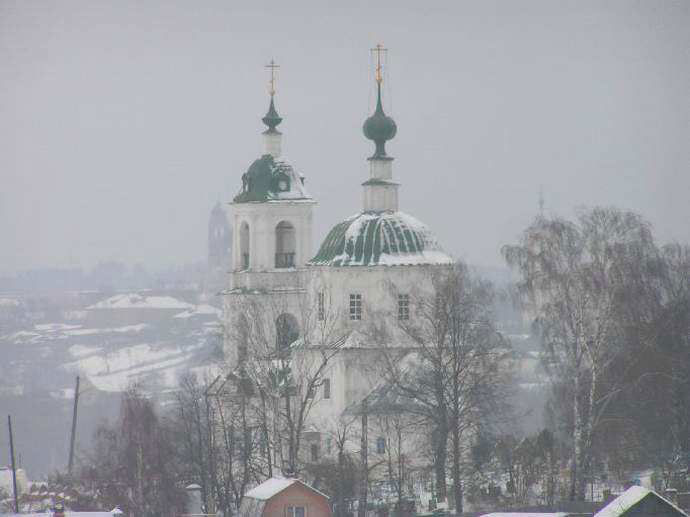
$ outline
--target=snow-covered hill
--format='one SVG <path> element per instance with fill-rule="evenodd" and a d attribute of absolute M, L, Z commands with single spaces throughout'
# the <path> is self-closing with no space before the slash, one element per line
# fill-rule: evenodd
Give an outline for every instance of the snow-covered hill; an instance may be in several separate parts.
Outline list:
<path fill-rule="evenodd" d="M 18 430 L 18 448 L 33 477 L 65 466 L 75 378 L 78 374 L 81 380 L 80 417 L 78 435 L 83 449 L 100 419 L 117 417 L 119 393 L 135 384 L 164 404 L 170 401 L 182 375 L 215 376 L 219 370 L 222 357 L 220 318 L 221 311 L 207 302 L 198 300 L 197 293 L 136 292 L 97 297 L 90 293 L 82 299 L 77 295 L 66 304 L 63 297 L 45 310 L 46 301 L 41 299 L 41 310 L 34 310 L 39 303 L 34 298 L 1 296 L 13 312 L 0 326 L 0 407 L 3 414 L 11 410 Z M 22 441 L 30 436 L 34 444 L 45 444 L 43 451 Z"/>

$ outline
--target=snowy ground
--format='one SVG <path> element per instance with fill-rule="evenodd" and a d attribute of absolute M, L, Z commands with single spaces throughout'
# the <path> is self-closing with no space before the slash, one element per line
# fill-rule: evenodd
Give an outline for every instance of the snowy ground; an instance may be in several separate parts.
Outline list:
<path fill-rule="evenodd" d="M 85 444 L 100 420 L 116 418 L 119 393 L 135 384 L 164 404 L 170 400 L 181 376 L 192 373 L 201 376 L 214 376 L 218 371 L 220 358 L 220 310 L 208 304 L 194 303 L 195 292 L 182 299 L 164 293 L 154 296 L 148 294 L 126 293 L 101 299 L 59 311 L 24 312 L 8 322 L 0 322 L 0 407 L 12 412 L 18 429 L 18 441 L 25 461 L 33 475 L 50 472 L 53 468 L 62 468 L 67 446 L 75 378 L 80 375 L 81 388 L 79 433 Z M 51 449 L 39 451 L 24 441 L 47 444 Z M 136 319 L 123 325 L 119 309 L 127 311 L 127 320 Z M 98 326 L 90 318 L 91 311 L 99 311 Z M 23 301 L 10 304 L 21 309 Z M 0 442 L 6 438 L 0 430 Z"/>

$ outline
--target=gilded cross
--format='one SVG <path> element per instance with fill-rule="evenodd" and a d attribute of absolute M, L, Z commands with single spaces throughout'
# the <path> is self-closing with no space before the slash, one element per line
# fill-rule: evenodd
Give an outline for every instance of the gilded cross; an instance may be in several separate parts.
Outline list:
<path fill-rule="evenodd" d="M 275 89 L 276 75 L 276 69 L 280 68 L 280 66 L 276 64 L 272 58 L 270 63 L 264 67 L 271 70 L 270 71 L 269 93 L 273 97 L 276 91 Z"/>
<path fill-rule="evenodd" d="M 382 44 L 380 43 L 376 45 L 376 47 L 371 49 L 372 53 L 376 53 L 376 58 L 377 62 L 376 69 L 376 76 L 375 76 L 377 83 L 381 84 L 383 80 L 382 73 L 382 62 L 381 57 L 384 52 L 387 52 L 388 49 L 384 48 Z"/>

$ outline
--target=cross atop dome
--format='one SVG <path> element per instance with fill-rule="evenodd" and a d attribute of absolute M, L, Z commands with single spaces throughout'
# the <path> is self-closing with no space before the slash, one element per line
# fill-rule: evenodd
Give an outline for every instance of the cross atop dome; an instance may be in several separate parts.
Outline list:
<path fill-rule="evenodd" d="M 276 70 L 281 67 L 275 63 L 273 58 L 268 65 L 264 67 L 270 70 L 269 90 L 270 98 L 270 105 L 267 114 L 262 118 L 262 122 L 268 127 L 267 133 L 277 133 L 276 127 L 282 122 L 282 118 L 278 114 L 275 108 L 274 102 L 274 98 L 276 91 Z"/>
<path fill-rule="evenodd" d="M 265 68 L 270 69 L 269 93 L 273 97 L 276 92 L 275 88 L 276 78 L 276 70 L 281 67 L 275 63 L 273 58 L 268 65 L 265 65 Z"/>
<path fill-rule="evenodd" d="M 375 113 L 366 120 L 363 126 L 363 131 L 366 138 L 374 141 L 376 145 L 375 153 L 370 158 L 370 160 L 390 160 L 393 158 L 388 157 L 385 150 L 385 142 L 393 138 L 397 131 L 397 126 L 394 120 L 385 114 L 383 110 L 381 96 L 381 86 L 383 79 L 382 55 L 385 55 L 388 49 L 384 48 L 382 44 L 378 44 L 375 48 L 371 49 L 372 53 L 376 53 L 376 59 L 375 80 L 377 84 L 377 104 Z"/>
<path fill-rule="evenodd" d="M 376 69 L 376 76 L 375 74 L 376 81 L 379 85 L 383 82 L 382 69 L 381 59 L 381 55 L 388 51 L 388 49 L 383 47 L 384 46 L 380 43 L 376 45 L 376 47 L 371 49 L 371 53 L 376 53 L 376 58 L 377 62 Z"/>

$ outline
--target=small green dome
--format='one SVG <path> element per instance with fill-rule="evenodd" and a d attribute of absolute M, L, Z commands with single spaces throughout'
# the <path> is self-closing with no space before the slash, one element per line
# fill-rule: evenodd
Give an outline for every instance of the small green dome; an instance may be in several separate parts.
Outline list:
<path fill-rule="evenodd" d="M 262 118 L 262 122 L 270 129 L 266 130 L 269 132 L 277 132 L 276 127 L 282 122 L 282 118 L 278 114 L 275 108 L 273 96 L 271 98 L 268 113 Z"/>
<path fill-rule="evenodd" d="M 386 141 L 392 139 L 395 135 L 397 131 L 397 126 L 394 120 L 385 114 L 382 109 L 377 109 L 375 113 L 366 120 L 363 126 L 363 132 L 367 138 L 374 141 L 381 140 Z"/>
<path fill-rule="evenodd" d="M 341 266 L 354 266 L 442 264 L 452 264 L 452 258 L 445 253 L 428 227 L 413 217 L 398 211 L 386 212 L 363 212 L 349 218 L 333 227 L 322 244 L 316 256 L 310 261 L 310 265 Z"/>
<path fill-rule="evenodd" d="M 385 142 L 392 139 L 397 134 L 397 126 L 394 120 L 385 114 L 382 107 L 380 83 L 378 87 L 377 106 L 374 114 L 366 119 L 363 126 L 363 131 L 366 138 L 373 140 L 376 144 L 376 149 L 375 154 L 371 157 L 374 159 L 387 157 L 385 150 Z"/>

